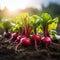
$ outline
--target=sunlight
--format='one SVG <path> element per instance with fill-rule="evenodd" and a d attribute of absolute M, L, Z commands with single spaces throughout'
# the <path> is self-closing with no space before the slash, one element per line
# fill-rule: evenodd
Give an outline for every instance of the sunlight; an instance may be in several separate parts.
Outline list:
<path fill-rule="evenodd" d="M 11 11 L 13 11 L 17 9 L 25 9 L 27 7 L 31 7 L 41 9 L 41 6 L 42 0 L 0 0 L 0 3 L 1 7 L 0 7 L 2 10 L 5 6 L 6 7 Z"/>
<path fill-rule="evenodd" d="M 1 9 L 3 9 L 5 5 L 9 10 L 13 11 L 19 8 L 21 9 L 25 9 L 27 7 L 29 0 L 1 0 Z"/>

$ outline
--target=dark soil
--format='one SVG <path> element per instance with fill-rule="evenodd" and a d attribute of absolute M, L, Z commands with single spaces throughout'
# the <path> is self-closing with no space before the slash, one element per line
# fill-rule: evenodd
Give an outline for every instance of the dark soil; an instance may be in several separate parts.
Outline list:
<path fill-rule="evenodd" d="M 60 41 L 59 41 L 56 43 L 52 44 L 46 48 L 42 47 L 40 42 L 38 45 L 38 47 L 39 51 L 37 51 L 35 50 L 33 45 L 28 47 L 23 46 L 19 47 L 18 51 L 15 51 L 15 49 L 13 47 L 6 43 L 3 43 L 3 41 L 0 41 L 0 60 L 60 60 Z"/>

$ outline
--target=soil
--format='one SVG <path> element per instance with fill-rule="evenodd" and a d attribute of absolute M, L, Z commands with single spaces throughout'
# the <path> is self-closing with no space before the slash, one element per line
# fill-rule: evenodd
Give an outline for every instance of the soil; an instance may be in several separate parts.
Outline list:
<path fill-rule="evenodd" d="M 5 38 L 1 41 L 0 42 L 0 60 L 60 60 L 60 41 L 56 42 L 58 43 L 54 42 L 54 44 L 52 44 L 46 48 L 41 45 L 41 43 L 38 43 L 38 47 L 39 51 L 37 51 L 34 49 L 34 45 L 28 47 L 24 46 L 19 47 L 18 50 L 19 51 L 15 51 L 14 47 L 11 47 L 13 46 L 8 44 L 10 43 L 3 43 L 3 40 L 5 40 Z"/>

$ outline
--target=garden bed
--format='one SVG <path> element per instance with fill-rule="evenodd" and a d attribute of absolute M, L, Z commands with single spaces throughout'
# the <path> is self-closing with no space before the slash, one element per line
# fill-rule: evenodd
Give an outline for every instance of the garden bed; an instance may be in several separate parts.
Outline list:
<path fill-rule="evenodd" d="M 60 60 L 60 35 L 57 35 L 56 28 L 57 28 L 58 20 L 59 20 L 58 17 L 57 17 L 53 19 L 52 18 L 50 15 L 51 14 L 46 13 L 42 13 L 41 16 L 35 15 L 29 16 L 29 15 L 28 13 L 24 13 L 20 15 L 19 15 L 17 19 L 16 16 L 13 20 L 13 17 L 11 20 L 7 19 L 2 19 L 1 21 L 1 25 L 0 27 L 4 30 L 2 35 L 0 35 L 0 60 Z M 0 33 L 2 31 L 1 29 Z M 16 22 L 15 20 L 16 18 Z"/>
<path fill-rule="evenodd" d="M 17 50 L 19 51 L 15 51 L 13 47 L 12 48 L 8 47 L 8 48 L 6 47 L 10 44 L 2 43 L 0 41 L 0 60 L 60 60 L 60 42 L 56 43 L 53 45 L 48 46 L 48 48 L 41 47 L 39 43 L 38 46 L 39 51 L 36 51 L 34 48 L 34 46 L 24 47 L 26 46 L 22 46 Z"/>

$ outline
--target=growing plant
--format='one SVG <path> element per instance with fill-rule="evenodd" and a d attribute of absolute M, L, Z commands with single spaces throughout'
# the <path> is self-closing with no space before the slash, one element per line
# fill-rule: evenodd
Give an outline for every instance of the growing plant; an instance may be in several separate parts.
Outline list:
<path fill-rule="evenodd" d="M 17 37 L 19 32 L 19 28 L 20 26 L 18 24 L 11 22 L 11 26 L 10 31 L 11 31 L 11 35 L 10 39 L 3 41 L 6 42 L 10 42 L 15 41 Z"/>
<path fill-rule="evenodd" d="M 10 37 L 11 38 L 5 41 L 6 42 L 11 42 L 11 44 L 15 46 L 15 50 L 17 50 L 19 46 L 23 45 L 26 46 L 30 46 L 31 44 L 31 43 L 35 45 L 35 48 L 38 52 L 38 48 L 37 44 L 38 42 L 42 42 L 43 46 L 44 44 L 46 48 L 48 46 L 51 44 L 52 44 L 52 42 L 57 35 L 53 32 L 56 30 L 56 29 L 58 21 L 58 20 L 57 16 L 55 19 L 51 19 L 53 18 L 47 13 L 45 13 L 41 14 L 40 18 L 38 15 L 34 15 L 30 16 L 29 15 L 28 13 L 23 13 L 14 17 L 10 20 L 5 19 L 3 20 L 2 18 L 1 22 L 0 27 L 4 29 L 5 31 L 4 37 L 5 35 L 5 37 L 9 37 L 10 36 Z M 40 36 L 41 31 L 43 34 L 42 35 L 43 37 Z M 10 35 L 9 35 L 8 36 L 9 31 L 11 31 Z M 52 33 L 51 30 L 54 30 Z M 16 42 L 18 42 L 17 46 L 16 43 Z M 12 42 L 13 40 L 13 44 Z"/>
<path fill-rule="evenodd" d="M 46 45 L 47 46 L 51 44 L 52 43 L 52 39 L 50 33 L 49 35 L 50 30 L 54 29 L 55 30 L 57 26 L 58 20 L 57 16 L 56 18 L 52 20 L 52 17 L 47 13 L 43 13 L 41 16 L 40 23 L 40 27 L 43 31 L 44 37 L 42 37 L 42 43 Z"/>
<path fill-rule="evenodd" d="M 4 31 L 3 35 L 5 38 L 9 38 L 11 34 L 9 31 L 11 27 L 11 21 L 10 23 L 9 19 L 5 18 L 2 18 L 0 24 L 0 28 L 4 29 Z"/>
<path fill-rule="evenodd" d="M 17 38 L 17 40 L 20 40 L 20 41 L 16 46 L 16 51 L 19 45 L 20 46 L 22 44 L 28 46 L 32 43 L 31 42 L 29 38 L 31 31 L 30 22 L 28 13 L 23 13 L 25 14 L 21 14 L 20 17 L 20 23 L 21 25 L 22 23 L 21 28 L 20 32 L 21 30 L 20 34 L 21 33 Z M 24 35 L 23 33 L 24 31 Z M 18 39 L 18 38 L 19 38 L 20 39 Z"/>
<path fill-rule="evenodd" d="M 33 41 L 35 45 L 35 49 L 38 51 L 37 43 L 40 42 L 41 38 L 41 37 L 38 33 L 37 28 L 39 27 L 40 23 L 39 19 L 40 21 L 39 17 L 40 18 L 38 15 L 34 15 L 30 17 L 31 22 L 30 26 L 31 25 L 33 32 L 33 34 L 31 38 L 32 39 L 32 43 Z"/>

